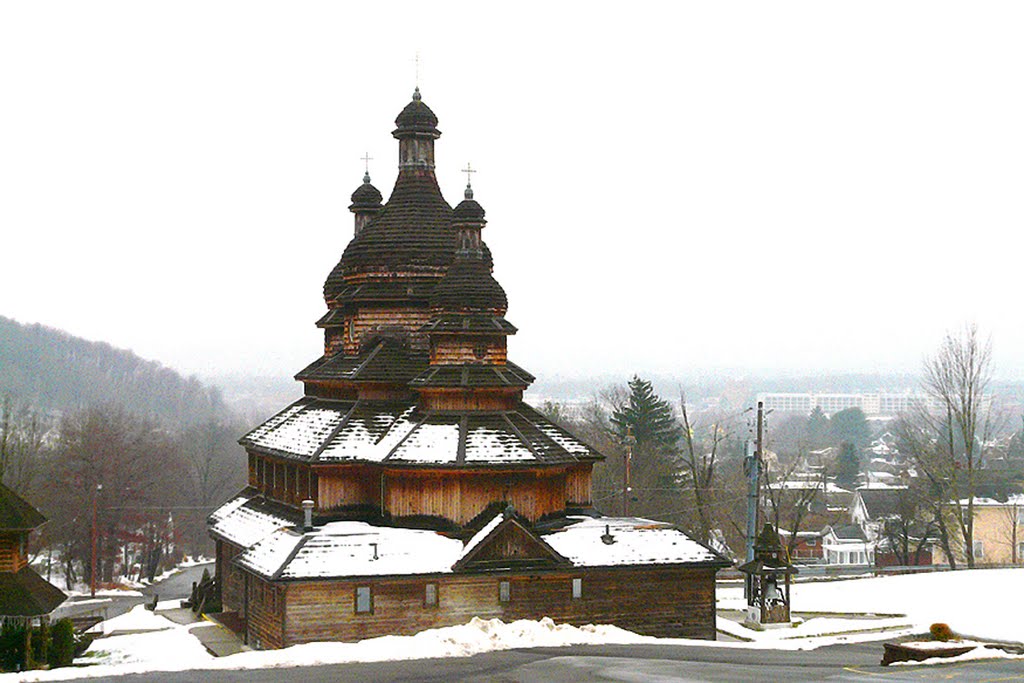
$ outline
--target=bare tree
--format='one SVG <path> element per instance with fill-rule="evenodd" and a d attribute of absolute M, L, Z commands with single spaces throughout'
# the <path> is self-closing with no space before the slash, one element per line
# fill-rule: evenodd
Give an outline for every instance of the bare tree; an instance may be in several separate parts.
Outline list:
<path fill-rule="evenodd" d="M 806 527 L 806 523 L 811 518 L 815 507 L 826 508 L 825 499 L 827 483 L 827 473 L 823 469 L 819 475 L 809 480 L 793 481 L 793 476 L 801 463 L 795 459 L 788 467 L 776 474 L 766 462 L 764 474 L 765 484 L 764 491 L 771 509 L 772 521 L 776 529 L 787 529 L 790 533 L 787 542 L 787 554 L 791 558 L 797 545 L 799 532 Z"/>
<path fill-rule="evenodd" d="M 702 541 L 711 542 L 712 529 L 716 528 L 713 520 L 712 499 L 716 482 L 715 475 L 720 446 L 729 438 L 729 433 L 721 419 L 715 419 L 708 431 L 707 440 L 699 440 L 688 412 L 685 393 L 680 391 L 682 430 L 682 447 L 680 458 L 684 476 L 688 479 L 694 500 L 694 510 L 696 518 L 697 533 Z"/>
<path fill-rule="evenodd" d="M 975 470 L 979 466 L 981 442 L 990 435 L 993 427 L 990 400 L 986 394 L 991 378 L 991 341 L 980 341 L 976 325 L 967 325 L 958 333 L 948 333 L 935 355 L 926 361 L 924 371 L 924 388 L 942 409 L 939 415 L 929 415 L 934 433 L 940 435 L 936 442 L 939 468 L 932 467 L 932 475 L 948 476 L 952 500 L 948 501 L 958 531 L 963 541 L 963 554 L 969 569 L 975 565 L 973 541 L 975 483 Z"/>

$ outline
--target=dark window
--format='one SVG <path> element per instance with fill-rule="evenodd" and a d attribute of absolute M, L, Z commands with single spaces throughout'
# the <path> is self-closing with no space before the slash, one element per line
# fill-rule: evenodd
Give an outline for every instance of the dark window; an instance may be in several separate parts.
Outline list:
<path fill-rule="evenodd" d="M 510 582 L 506 580 L 499 582 L 499 602 L 510 602 Z"/>
<path fill-rule="evenodd" d="M 433 583 L 427 583 L 425 586 L 424 601 L 424 605 L 430 607 L 438 605 L 438 599 L 437 584 Z"/>
<path fill-rule="evenodd" d="M 481 342 L 474 344 L 473 348 L 474 356 L 478 359 L 483 359 L 487 356 L 488 347 L 486 343 Z"/>
<path fill-rule="evenodd" d="M 808 538 L 810 539 L 806 539 L 806 546 L 811 547 L 813 547 L 817 545 L 817 540 L 813 538 Z"/>
<path fill-rule="evenodd" d="M 370 586 L 361 586 L 356 588 L 355 603 L 355 613 L 372 613 L 372 598 Z"/>

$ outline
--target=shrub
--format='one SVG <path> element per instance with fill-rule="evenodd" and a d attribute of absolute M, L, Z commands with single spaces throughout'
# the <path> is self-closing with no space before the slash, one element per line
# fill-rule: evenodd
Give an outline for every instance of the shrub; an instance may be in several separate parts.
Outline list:
<path fill-rule="evenodd" d="M 54 668 L 70 665 L 76 653 L 76 641 L 73 624 L 70 620 L 65 618 L 57 621 L 50 630 L 51 640 L 47 661 Z"/>
<path fill-rule="evenodd" d="M 934 640 L 946 642 L 955 639 L 955 635 L 951 628 L 946 623 L 935 623 L 930 626 L 930 631 L 931 635 Z"/>
<path fill-rule="evenodd" d="M 23 623 L 12 621 L 5 621 L 0 629 L 0 670 L 7 671 L 20 671 L 26 668 L 26 643 L 28 635 L 28 627 Z"/>

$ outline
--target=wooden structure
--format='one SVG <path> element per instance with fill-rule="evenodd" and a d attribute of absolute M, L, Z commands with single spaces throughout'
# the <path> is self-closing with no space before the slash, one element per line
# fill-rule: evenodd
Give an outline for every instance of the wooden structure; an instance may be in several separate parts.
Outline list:
<path fill-rule="evenodd" d="M 789 624 L 791 619 L 790 608 L 790 578 L 799 571 L 790 563 L 780 542 L 778 533 L 769 524 L 765 524 L 754 545 L 754 559 L 737 568 L 749 576 L 748 606 L 745 624 L 756 628 L 774 624 Z"/>
<path fill-rule="evenodd" d="M 65 601 L 66 596 L 62 591 L 45 580 L 28 566 L 28 535 L 45 522 L 45 518 L 33 507 L 4 485 L 0 483 L 0 621 L 14 620 L 32 623 L 47 620 L 50 613 Z"/>
<path fill-rule="evenodd" d="M 508 297 L 492 275 L 492 254 L 481 237 L 487 219 L 469 184 L 454 210 L 442 197 L 434 172 L 437 119 L 417 92 L 396 119 L 400 171 L 387 204 L 367 176 L 352 196 L 354 235 L 325 283 L 324 354 L 295 376 L 305 387 L 305 396 L 240 439 L 248 454 L 249 487 L 210 517 L 210 532 L 217 542 L 217 577 L 225 609 L 240 612 L 251 644 L 268 648 L 320 639 L 351 639 L 463 622 L 473 615 L 612 622 L 650 633 L 714 637 L 714 573 L 729 562 L 680 532 L 646 520 L 619 519 L 592 527 L 591 470 L 603 456 L 525 404 L 521 396 L 534 377 L 507 358 L 507 338 L 517 330 L 505 317 Z M 596 546 L 576 560 L 557 549 L 557 543 L 580 532 Z M 473 538 L 493 523 L 505 535 L 468 553 Z M 618 528 L 619 545 L 600 542 L 606 528 Z M 513 509 L 504 527 L 497 520 Z M 674 596 L 676 603 L 651 597 Z"/>

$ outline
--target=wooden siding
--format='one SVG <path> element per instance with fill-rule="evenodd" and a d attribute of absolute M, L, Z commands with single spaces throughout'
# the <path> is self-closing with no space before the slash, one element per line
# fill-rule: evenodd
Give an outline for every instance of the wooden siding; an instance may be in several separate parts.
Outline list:
<path fill-rule="evenodd" d="M 647 635 L 715 639 L 714 570 L 663 567 L 483 574 L 394 579 L 386 578 L 293 583 L 286 585 L 281 623 L 288 625 L 283 637 L 284 645 L 323 640 L 355 640 L 389 634 L 408 635 L 424 629 L 465 623 L 474 617 L 510 620 L 550 617 L 557 622 L 574 624 L 609 623 Z M 372 610 L 368 613 L 355 613 L 355 591 L 358 586 L 369 586 L 372 593 Z M 437 584 L 438 606 L 425 605 L 426 583 Z M 510 600 L 504 603 L 499 600 L 499 581 L 510 581 Z M 582 597 L 572 599 L 572 579 L 582 578 Z"/>
<path fill-rule="evenodd" d="M 318 471 L 318 509 L 324 511 L 351 506 L 366 505 L 379 509 L 380 503 L 380 473 L 374 469 L 363 466 L 344 467 Z"/>
<path fill-rule="evenodd" d="M 468 364 L 505 365 L 507 361 L 507 351 L 504 337 L 457 337 L 445 335 L 439 335 L 431 345 L 430 361 L 432 365 L 437 364 L 459 365 Z M 482 357 L 478 356 L 476 352 L 478 345 L 485 351 Z"/>
<path fill-rule="evenodd" d="M 524 518 L 534 522 L 545 515 L 565 510 L 566 480 L 564 471 L 514 471 L 478 473 L 474 472 L 422 472 L 406 470 L 394 470 L 387 473 L 384 487 L 385 512 L 397 518 L 413 516 L 436 516 L 448 519 L 458 524 L 464 524 L 475 518 L 489 505 L 497 501 L 509 501 Z"/>
<path fill-rule="evenodd" d="M 571 468 L 567 473 L 565 493 L 567 505 L 581 507 L 591 506 L 592 502 L 592 463 Z"/>
<path fill-rule="evenodd" d="M 26 566 L 27 562 L 25 556 L 21 553 L 22 543 L 21 534 L 15 533 L 4 533 L 0 535 L 0 571 L 9 572 L 16 572 Z"/>
<path fill-rule="evenodd" d="M 488 411 L 515 410 L 522 398 L 522 389 L 476 389 L 472 390 L 460 389 L 421 389 L 420 394 L 420 404 L 422 409 L 430 411 L 456 411 L 473 410 Z"/>
<path fill-rule="evenodd" d="M 222 603 L 224 611 L 235 611 L 244 617 L 245 606 L 244 597 L 245 573 L 231 564 L 231 560 L 240 553 L 243 549 L 233 544 L 218 540 L 216 544 L 216 575 L 221 585 Z"/>
<path fill-rule="evenodd" d="M 344 349 L 347 354 L 357 355 L 364 342 L 376 335 L 400 328 L 408 334 L 410 345 L 414 350 L 427 351 L 428 341 L 425 334 L 419 333 L 420 329 L 428 323 L 431 317 L 430 309 L 424 308 L 400 307 L 378 308 L 374 307 L 365 307 L 358 310 L 347 327 L 351 327 L 351 332 L 344 337 Z"/>
<path fill-rule="evenodd" d="M 281 587 L 248 574 L 246 586 L 247 600 L 246 630 L 247 642 L 256 649 L 281 648 L 284 644 L 285 590 Z"/>

